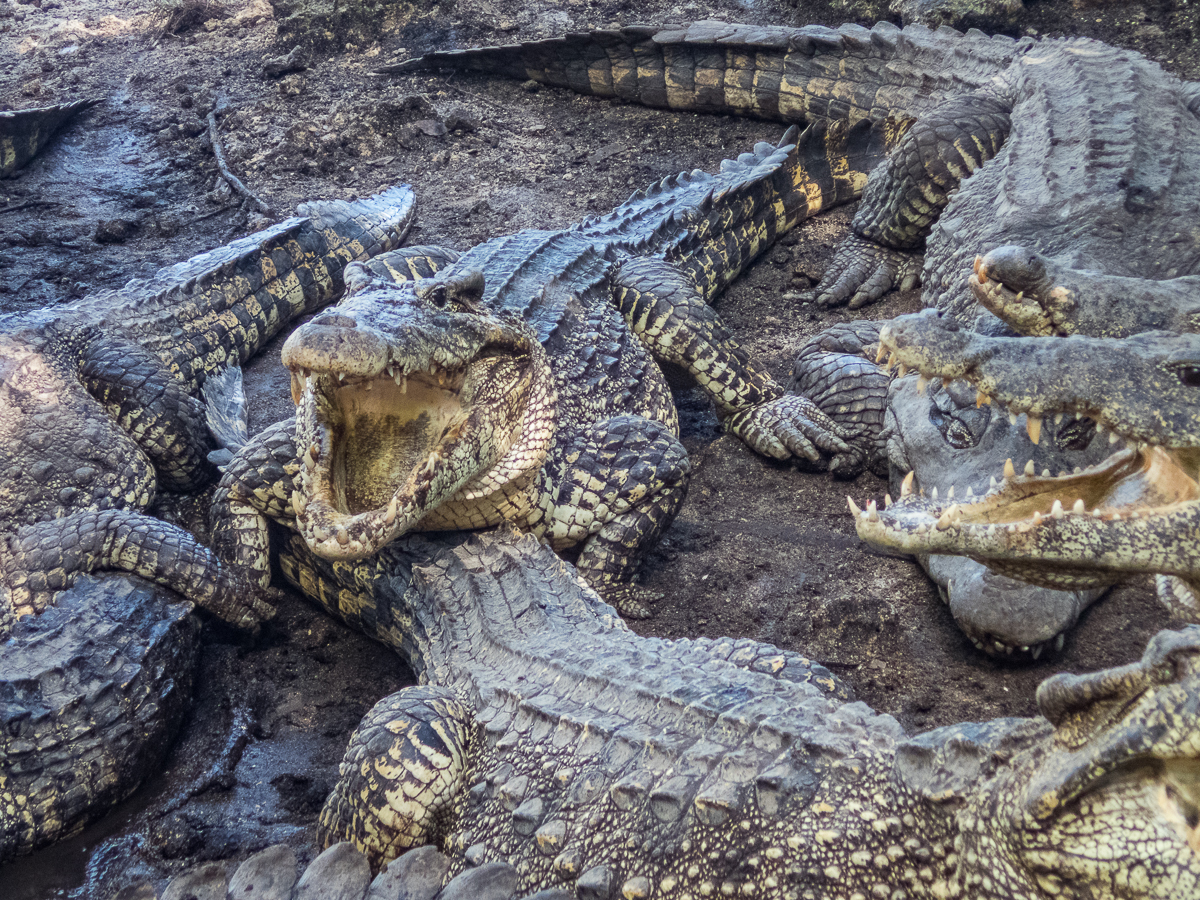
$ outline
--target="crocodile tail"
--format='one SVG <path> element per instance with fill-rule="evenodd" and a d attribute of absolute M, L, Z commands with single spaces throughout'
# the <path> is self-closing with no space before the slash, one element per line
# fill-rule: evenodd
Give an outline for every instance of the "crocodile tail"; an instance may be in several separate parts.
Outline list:
<path fill-rule="evenodd" d="M 0 112 L 0 178 L 5 178 L 26 164 L 44 148 L 59 128 L 80 112 L 103 102 L 101 98 L 95 98 L 30 109 Z"/>
<path fill-rule="evenodd" d="M 704 221 L 694 223 L 685 237 L 665 255 L 667 259 L 682 265 L 708 300 L 720 292 L 756 257 L 790 229 L 819 212 L 860 197 L 870 171 L 884 159 L 912 121 L 886 120 L 874 123 L 863 119 L 850 126 L 843 122 L 829 126 L 814 124 L 799 133 L 793 125 L 771 154 L 769 145 L 759 144 L 754 153 L 723 162 L 721 174 L 728 176 L 745 167 L 750 177 L 731 188 L 714 194 L 704 209 Z"/>
<path fill-rule="evenodd" d="M 398 246 L 410 226 L 414 212 L 414 194 L 408 186 L 396 186 L 370 198 L 354 201 L 314 201 L 299 205 L 298 216 L 163 270 L 148 280 L 134 280 L 115 293 L 88 297 L 82 304 L 108 303 L 107 323 L 137 335 L 139 342 L 156 354 L 196 392 L 208 375 L 246 361 L 296 317 L 315 311 L 339 297 L 344 289 L 343 269 L 349 262 L 367 259 Z"/>
<path fill-rule="evenodd" d="M 794 122 L 908 116 L 926 109 L 947 93 L 976 90 L 1009 64 L 1030 42 L 912 26 L 902 29 L 885 21 L 870 28 L 846 24 L 837 29 L 814 25 L 797 28 L 742 25 L 704 21 L 690 24 L 601 30 L 506 46 L 435 52 L 376 70 L 393 74 L 429 71 L 469 71 L 527 79 L 595 96 L 617 98 L 653 107 L 751 116 Z"/>

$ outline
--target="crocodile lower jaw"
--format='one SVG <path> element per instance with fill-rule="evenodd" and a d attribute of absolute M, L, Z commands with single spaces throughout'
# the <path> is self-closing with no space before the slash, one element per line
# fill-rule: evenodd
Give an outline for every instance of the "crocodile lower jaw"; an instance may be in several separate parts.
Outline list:
<path fill-rule="evenodd" d="M 881 508 L 872 500 L 862 510 L 851 500 L 859 536 L 875 544 L 914 553 L 954 553 L 982 560 L 1000 573 L 1058 589 L 1082 589 L 1114 582 L 1120 572 L 1145 571 L 1186 574 L 1195 568 L 1200 551 L 1178 538 L 1200 512 L 1200 487 L 1186 454 L 1155 447 L 1123 448 L 1098 465 L 1072 473 L 1037 475 L 1029 465 L 1019 475 L 1009 459 L 1000 478 L 979 498 L 969 493 L 957 503 L 952 489 L 944 500 L 912 490 L 911 479 L 906 479 L 900 499 Z M 1162 553 L 1148 552 L 1158 544 Z"/>
<path fill-rule="evenodd" d="M 485 355 L 454 369 L 431 365 L 428 371 L 405 371 L 398 364 L 370 377 L 293 371 L 293 392 L 299 396 L 297 415 L 297 447 L 301 457 L 300 490 L 292 499 L 298 528 L 312 552 L 328 559 L 363 559 L 416 526 L 424 515 L 455 494 L 467 481 L 488 471 L 520 437 L 533 370 L 528 357 L 518 354 Z"/>

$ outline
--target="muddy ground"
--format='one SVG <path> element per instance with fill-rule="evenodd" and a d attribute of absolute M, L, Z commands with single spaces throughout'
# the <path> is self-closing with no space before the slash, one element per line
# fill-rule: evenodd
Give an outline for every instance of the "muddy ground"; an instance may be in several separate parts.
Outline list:
<path fill-rule="evenodd" d="M 107 102 L 78 120 L 44 155 L 0 189 L 0 312 L 49 305 L 125 282 L 261 226 L 219 180 L 201 120 L 215 104 L 230 166 L 276 210 L 289 212 L 305 198 L 364 196 L 401 181 L 414 185 L 421 206 L 409 241 L 460 248 L 521 227 L 556 227 L 611 208 L 638 187 L 681 169 L 705 168 L 782 133 L 779 124 L 673 114 L 474 77 L 374 77 L 372 66 L 429 49 L 536 38 L 575 28 L 707 18 L 759 23 L 864 22 L 889 14 L 885 4 L 714 0 L 676 4 L 660 0 L 453 0 L 433 5 L 364 0 L 224 0 L 0 0 L 0 97 L 10 109 L 97 95 Z M 885 485 L 869 474 L 849 484 L 762 460 L 719 431 L 715 417 L 695 391 L 678 395 L 695 474 L 684 510 L 646 567 L 644 582 L 666 596 L 637 631 L 658 636 L 748 636 L 806 652 L 852 684 L 863 699 L 915 731 L 959 720 L 1032 714 L 1035 685 L 1052 672 L 1091 670 L 1136 659 L 1151 633 L 1170 624 L 1145 582 L 1119 587 L 1072 632 L 1063 651 L 1036 664 L 1004 665 L 980 655 L 960 633 L 923 574 L 911 561 L 871 553 L 855 536 L 844 497 L 881 496 Z M 210 622 L 195 707 L 164 767 L 136 797 L 81 837 L 0 870 L 0 897 L 106 897 L 137 878 L 159 880 L 199 860 L 233 858 L 282 840 L 311 858 L 313 823 L 352 727 L 375 700 L 412 679 L 399 659 L 294 598 L 261 640 L 251 646 Z M 798 297 L 821 273 L 853 210 L 845 208 L 807 224 L 769 253 L 718 302 L 724 319 L 781 379 L 806 335 L 855 315 L 885 317 L 919 307 L 916 291 L 856 313 L 820 313 Z M 1143 51 L 1186 79 L 1200 77 L 1195 0 L 1074 7 L 1063 0 L 1029 0 L 1012 33 L 1089 35 Z M 288 414 L 289 394 L 276 345 L 249 369 L 254 424 L 259 427 Z M 263 65 L 296 49 L 308 68 L 272 77 Z"/>

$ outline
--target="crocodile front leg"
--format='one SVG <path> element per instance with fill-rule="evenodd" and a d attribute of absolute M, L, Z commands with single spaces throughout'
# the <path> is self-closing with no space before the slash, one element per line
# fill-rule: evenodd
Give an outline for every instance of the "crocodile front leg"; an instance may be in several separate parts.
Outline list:
<path fill-rule="evenodd" d="M 689 277 L 669 262 L 653 259 L 633 259 L 622 264 L 616 276 L 613 297 L 631 329 L 656 357 L 687 369 L 713 401 L 728 430 L 739 437 L 758 453 L 781 460 L 800 456 L 818 464 L 824 455 L 832 456 L 831 468 L 840 469 L 853 450 L 846 444 L 838 427 L 808 398 L 786 393 L 771 377 L 750 362 L 748 354 L 736 341 Z"/>
<path fill-rule="evenodd" d="M 134 510 L 112 509 L 99 511 L 87 510 L 21 527 L 0 543 L 0 635 L 8 632 L 17 617 L 45 610 L 56 592 L 69 588 L 77 576 L 105 570 L 126 571 L 171 588 L 236 627 L 255 630 L 259 622 L 271 618 L 275 613 L 263 590 L 223 567 L 215 555 L 185 530 Z"/>
<path fill-rule="evenodd" d="M 301 460 L 295 442 L 295 419 L 287 419 L 267 428 L 252 438 L 230 461 L 214 493 L 210 513 L 210 526 L 215 551 L 223 562 L 263 589 L 271 583 L 269 524 L 270 519 L 291 524 L 294 530 L 295 502 L 302 502 L 298 487 Z"/>
<path fill-rule="evenodd" d="M 893 153 L 871 173 L 858 210 L 851 225 L 852 233 L 839 247 L 820 284 L 813 290 L 818 303 L 827 306 L 847 305 L 855 309 L 876 300 L 895 287 L 905 291 L 918 284 L 925 239 L 961 181 L 998 153 L 1010 129 L 1010 106 L 994 96 L 971 93 L 951 100 L 919 119 L 903 137 Z"/>
<path fill-rule="evenodd" d="M 674 518 L 685 497 L 690 464 L 686 450 L 666 425 L 637 416 L 616 416 L 598 423 L 557 455 L 564 462 L 558 476 L 543 473 L 539 486 L 539 521 L 525 526 L 540 536 L 545 536 L 556 551 L 583 544 L 575 566 L 597 593 L 627 617 L 644 618 L 651 615 L 647 604 L 660 596 L 631 583 L 646 553 Z"/>
<path fill-rule="evenodd" d="M 160 485 L 170 490 L 181 492 L 196 490 L 208 481 L 211 471 L 205 457 L 214 444 L 208 432 L 204 404 L 189 394 L 183 382 L 169 370 L 159 357 L 136 344 L 89 330 L 85 333 L 62 336 L 61 340 L 79 360 L 78 375 L 85 388 L 105 409 L 112 419 L 138 446 L 152 462 Z"/>
<path fill-rule="evenodd" d="M 318 843 L 323 849 L 340 841 L 348 841 L 367 856 L 374 872 L 412 846 L 439 843 L 449 829 L 454 809 L 459 806 L 465 790 L 472 731 L 477 727 L 472 712 L 450 689 L 434 686 L 408 687 L 378 702 L 354 731 L 339 769 L 340 779 L 321 811 L 318 823 Z"/>
<path fill-rule="evenodd" d="M 848 434 L 847 441 L 856 452 L 854 465 L 838 471 L 839 475 L 855 474 L 865 465 L 884 478 L 888 472 L 888 454 L 883 432 L 890 378 L 874 361 L 882 321 L 859 321 L 833 326 L 816 335 L 802 346 L 795 361 L 790 389 L 809 398 Z"/>

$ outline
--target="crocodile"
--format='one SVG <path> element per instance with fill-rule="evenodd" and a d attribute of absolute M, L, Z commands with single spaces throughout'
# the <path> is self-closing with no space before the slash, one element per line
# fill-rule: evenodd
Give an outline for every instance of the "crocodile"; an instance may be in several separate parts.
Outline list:
<path fill-rule="evenodd" d="M 190 533 L 147 512 L 158 490 L 181 493 L 201 487 L 215 473 L 206 456 L 212 447 L 202 394 L 209 377 L 247 359 L 294 317 L 320 308 L 340 292 L 345 264 L 396 246 L 408 227 L 413 207 L 411 190 L 401 186 L 362 202 L 324 201 L 301 205 L 299 216 L 120 288 L 43 310 L 0 316 L 0 593 L 0 638 L 10 631 L 16 618 L 41 611 L 80 574 L 110 569 L 134 573 L 171 588 L 236 626 L 252 629 L 272 612 L 270 591 L 247 581 L 239 570 L 229 570 Z"/>
<path fill-rule="evenodd" d="M 906 479 L 936 498 L 940 490 L 953 498 L 955 491 L 984 491 L 1007 457 L 1031 458 L 1038 470 L 1058 471 L 1098 463 L 1109 454 L 1109 441 L 1086 420 L 1047 421 L 1036 446 L 1030 444 L 1023 421 L 1013 422 L 996 407 L 976 404 L 976 392 L 961 382 L 923 382 L 916 376 L 891 379 L 884 368 L 873 363 L 882 323 L 868 320 L 833 326 L 810 339 L 798 353 L 794 372 L 795 388 L 811 397 L 826 413 L 852 431 L 850 440 L 861 442 L 873 456 L 873 468 L 889 478 L 891 494 L 899 494 Z M 1066 634 L 1085 609 L 1106 593 L 1103 587 L 1087 587 L 1053 590 L 1007 577 L 968 557 L 918 551 L 915 559 L 928 573 L 961 630 L 981 652 L 1006 659 L 1039 658 L 1046 650 L 1062 648 Z"/>
<path fill-rule="evenodd" d="M 62 104 L 20 110 L 0 111 L 0 178 L 8 178 L 32 160 L 49 142 L 59 129 L 79 113 L 101 103 L 100 99 L 89 98 Z"/>
<path fill-rule="evenodd" d="M 110 572 L 79 577 L 44 614 L 22 618 L 0 645 L 0 864 L 72 835 L 132 794 L 147 776 L 157 771 L 190 704 L 199 649 L 199 626 L 190 604 L 165 588 L 126 575 Z"/>
<path fill-rule="evenodd" d="M 524 231 L 489 241 L 463 254 L 432 248 L 407 248 L 348 269 L 349 294 L 342 302 L 293 332 L 281 354 L 291 373 L 297 417 L 265 431 L 232 461 L 216 491 L 211 519 L 220 556 L 266 584 L 271 579 L 268 524 L 273 519 L 298 530 L 315 553 L 331 558 L 362 559 L 408 531 L 481 528 L 507 521 L 575 555 L 575 562 L 591 583 L 628 616 L 645 616 L 651 595 L 632 582 L 641 557 L 674 516 L 686 489 L 690 462 L 679 440 L 676 410 L 657 358 L 686 369 L 712 399 L 727 428 L 764 456 L 857 467 L 838 429 L 808 399 L 785 391 L 751 361 L 707 303 L 777 236 L 826 204 L 846 198 L 893 138 L 894 129 L 863 124 L 847 129 L 790 129 L 778 145 L 762 142 L 712 175 L 697 171 L 670 177 L 635 195 L 612 213 L 559 231 Z"/>
<path fill-rule="evenodd" d="M 438 880 L 499 863 L 515 866 L 514 894 L 559 888 L 576 897 L 661 896 L 1076 898 L 1195 897 L 1200 891 L 1197 772 L 1200 737 L 1200 627 L 1157 634 L 1139 662 L 1089 675 L 1055 675 L 1038 689 L 1039 717 L 952 725 L 909 737 L 891 716 L 875 714 L 827 671 L 798 654 L 746 639 L 664 640 L 637 636 L 576 572 L 531 536 L 488 532 L 447 548 L 448 536 L 408 535 L 365 561 L 329 561 L 313 555 L 297 534 L 280 553 L 284 574 L 334 615 L 405 654 L 422 682 L 380 701 L 366 716 L 347 748 L 338 783 L 318 818 L 321 847 L 348 840 L 366 854 L 374 870 L 411 847 L 433 843 L 450 861 Z"/>
<path fill-rule="evenodd" d="M 1141 294 L 1179 293 L 1175 280 L 1200 272 L 1200 238 L 1190 227 L 1200 209 L 1200 84 L 1180 81 L 1140 54 L 1083 38 L 1020 40 L 918 26 L 766 27 L 700 21 L 692 24 L 603 30 L 508 46 L 436 52 L 381 68 L 379 72 L 468 71 L 531 79 L 588 94 L 680 110 L 742 114 L 788 121 L 916 120 L 888 158 L 870 174 L 850 231 L 814 293 L 820 304 L 862 307 L 894 288 L 924 283 L 922 302 L 990 330 L 999 324 L 978 307 L 968 285 L 973 258 L 1001 247 L 1020 247 L 1051 260 L 1063 273 L 1089 273 L 1077 282 L 1119 304 L 1135 278 Z"/>
<path fill-rule="evenodd" d="M 689 25 L 600 31 L 505 47 L 436 52 L 383 69 L 395 73 L 435 69 L 502 74 L 671 109 L 744 114 L 790 121 L 916 120 L 892 154 L 870 174 L 849 236 L 812 295 L 823 305 L 864 306 L 892 288 L 924 283 L 922 302 L 990 334 L 1007 331 L 980 294 L 970 261 L 993 252 L 994 289 L 1005 260 L 1040 259 L 1057 280 L 1043 292 L 1071 285 L 1074 306 L 1090 304 L 1098 319 L 1174 323 L 1192 314 L 1184 298 L 1200 259 L 1191 222 L 1197 217 L 1200 86 L 1179 81 L 1137 54 L 1083 39 L 1019 40 L 911 26 L 773 28 L 702 22 Z M 951 448 L 946 413 L 958 405 L 946 391 L 926 397 L 898 382 L 893 393 L 854 348 L 844 353 L 837 334 L 820 338 L 799 355 L 792 383 L 853 435 L 859 458 L 886 472 L 889 450 L 898 453 L 891 468 L 894 491 L 911 470 L 925 490 L 967 486 L 981 472 L 998 471 L 1005 457 L 992 439 L 956 429 L 976 446 Z M 1071 625 L 1098 591 L 1040 593 L 964 560 L 924 559 L 967 634 L 991 653 L 1039 647 Z M 1090 445 L 1086 434 L 1071 434 L 1062 447 L 1055 432 L 1035 451 L 1040 466 L 1073 468 L 1091 461 L 1075 451 Z M 918 442 L 928 419 L 943 433 Z M 1121 315 L 1106 312 L 1113 298 L 1120 298 Z"/>
<path fill-rule="evenodd" d="M 1200 335 L 1150 331 L 1118 339 L 1074 335 L 1067 337 L 991 337 L 963 329 L 956 322 L 924 314 L 896 318 L 880 337 L 883 350 L 928 377 L 966 380 L 980 401 L 1035 421 L 1076 417 L 1095 422 L 1095 430 L 1108 436 L 1113 453 L 1094 465 L 1053 475 L 1027 463 L 1019 472 L 1010 458 L 988 492 L 953 503 L 907 491 L 881 511 L 874 503 L 858 512 L 859 535 L 880 545 L 968 555 L 1013 576 L 1043 584 L 1079 586 L 1112 583 L 1132 573 L 1155 573 L 1161 600 L 1176 614 L 1195 621 L 1200 615 L 1200 548 L 1194 538 L 1200 502 Z"/>

